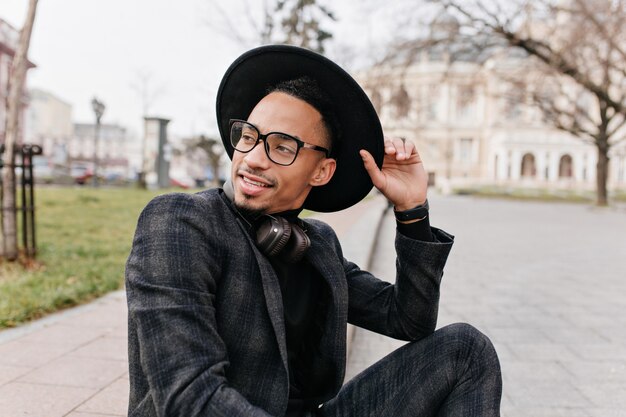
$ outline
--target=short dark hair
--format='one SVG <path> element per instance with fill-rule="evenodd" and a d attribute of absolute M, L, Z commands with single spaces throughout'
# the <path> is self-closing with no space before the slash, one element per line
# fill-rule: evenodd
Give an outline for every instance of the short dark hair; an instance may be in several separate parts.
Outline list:
<path fill-rule="evenodd" d="M 303 76 L 298 78 L 281 82 L 267 89 L 267 94 L 278 92 L 284 93 L 304 101 L 316 109 L 321 114 L 323 123 L 327 133 L 330 151 L 330 155 L 333 156 L 333 150 L 340 137 L 340 130 L 338 121 L 333 108 L 333 104 L 327 93 L 321 89 L 317 81 L 307 76 Z"/>

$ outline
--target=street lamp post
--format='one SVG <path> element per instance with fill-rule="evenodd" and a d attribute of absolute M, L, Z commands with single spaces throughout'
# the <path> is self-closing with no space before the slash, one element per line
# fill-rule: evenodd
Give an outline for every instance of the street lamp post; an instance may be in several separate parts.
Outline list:
<path fill-rule="evenodd" d="M 93 183 L 94 187 L 98 187 L 98 145 L 100 133 L 100 129 L 101 119 L 104 113 L 105 107 L 104 103 L 100 101 L 94 97 L 91 102 L 93 111 L 94 111 L 96 118 L 95 130 L 94 141 L 94 154 Z"/>

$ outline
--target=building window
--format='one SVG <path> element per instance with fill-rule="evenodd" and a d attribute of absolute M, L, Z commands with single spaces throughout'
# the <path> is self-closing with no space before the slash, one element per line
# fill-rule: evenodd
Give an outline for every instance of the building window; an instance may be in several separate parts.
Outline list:
<path fill-rule="evenodd" d="M 521 172 L 521 176 L 524 178 L 532 178 L 536 176 L 536 164 L 534 155 L 531 153 L 527 153 L 522 157 Z"/>
<path fill-rule="evenodd" d="M 436 173 L 434 172 L 428 172 L 428 186 L 430 186 L 431 187 L 436 185 Z"/>
<path fill-rule="evenodd" d="M 434 84 L 426 85 L 425 95 L 423 101 L 425 108 L 425 115 L 427 121 L 433 121 L 438 120 L 438 110 L 437 112 L 439 95 L 440 93 L 438 85 Z"/>
<path fill-rule="evenodd" d="M 504 107 L 503 111 L 506 118 L 510 120 L 514 120 L 519 118 L 522 112 L 521 107 L 523 103 L 524 93 L 520 88 L 511 88 L 505 94 L 503 98 L 504 102 Z"/>
<path fill-rule="evenodd" d="M 397 118 L 406 118 L 409 113 L 411 102 L 409 95 L 404 86 L 400 86 L 400 87 L 395 93 L 392 98 L 392 102 L 395 107 L 396 115 Z"/>
<path fill-rule="evenodd" d="M 457 101 L 457 113 L 458 119 L 466 119 L 471 118 L 474 114 L 474 110 L 475 90 L 473 86 L 469 86 L 458 86 Z"/>
<path fill-rule="evenodd" d="M 559 178 L 571 178 L 573 173 L 573 161 L 571 156 L 567 154 L 561 157 L 559 163 Z"/>
<path fill-rule="evenodd" d="M 2 83 L 0 87 L 0 91 L 4 91 L 7 96 L 8 94 L 8 88 L 9 84 L 8 82 L 10 67 L 13 59 L 9 58 L 10 59 L 3 58 L 0 64 L 0 83 Z"/>
<path fill-rule="evenodd" d="M 468 163 L 472 161 L 473 142 L 473 138 L 461 138 L 459 145 L 459 161 Z"/>

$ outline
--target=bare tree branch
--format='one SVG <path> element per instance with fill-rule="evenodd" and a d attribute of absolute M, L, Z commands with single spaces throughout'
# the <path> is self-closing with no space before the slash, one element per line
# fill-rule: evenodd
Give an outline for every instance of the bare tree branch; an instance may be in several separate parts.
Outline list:
<path fill-rule="evenodd" d="M 241 46 L 248 46 L 249 41 L 234 22 L 230 15 L 221 5 L 218 1 L 211 1 L 209 3 L 217 15 L 218 19 L 210 20 L 211 13 L 207 22 L 208 26 L 212 29 L 228 39 L 233 40 Z"/>
<path fill-rule="evenodd" d="M 522 36 L 514 31 L 508 29 L 498 21 L 490 22 L 483 18 L 480 18 L 472 14 L 464 7 L 453 1 L 441 1 L 446 7 L 454 10 L 466 17 L 469 21 L 473 23 L 489 29 L 494 33 L 503 37 L 512 46 L 517 47 L 536 57 L 545 64 L 561 73 L 570 77 L 588 90 L 592 92 L 612 107 L 617 111 L 626 115 L 626 104 L 613 99 L 606 90 L 592 80 L 583 72 L 562 55 L 557 52 L 547 43 L 540 40 Z"/>
<path fill-rule="evenodd" d="M 141 101 L 143 116 L 149 115 L 151 108 L 159 97 L 164 94 L 165 88 L 161 85 L 154 87 L 151 82 L 153 75 L 150 71 L 143 69 L 136 71 L 136 78 L 130 84 L 131 89 L 137 93 Z"/>
<path fill-rule="evenodd" d="M 584 16 L 586 18 L 591 22 L 613 49 L 619 53 L 622 59 L 626 61 L 626 49 L 614 40 L 616 35 L 615 33 L 609 33 L 607 30 L 607 25 L 600 22 L 596 14 L 589 10 L 585 0 L 574 0 L 576 5 L 577 5 Z M 624 10 L 618 10 L 624 7 L 624 3 L 620 1 L 616 5 L 618 9 L 614 11 L 619 15 L 625 15 Z M 608 7 L 610 7 L 611 2 L 607 2 Z M 570 10 L 574 13 L 574 8 Z M 624 24 L 621 21 L 619 25 Z"/>
<path fill-rule="evenodd" d="M 597 176 L 598 204 L 605 205 L 607 200 L 606 183 L 608 176 L 609 150 L 614 144 L 623 140 L 626 128 L 626 60 L 624 54 L 626 47 L 626 9 L 624 0 L 597 1 L 592 4 L 587 0 L 574 0 L 567 2 L 556 0 L 513 0 L 506 3 L 499 0 L 425 0 L 428 5 L 438 5 L 449 14 L 438 27 L 437 20 L 432 21 L 430 36 L 413 38 L 408 31 L 398 36 L 381 63 L 381 68 L 388 66 L 395 68 L 395 81 L 399 82 L 397 75 L 402 79 L 415 62 L 434 60 L 442 64 L 436 70 L 441 77 L 458 76 L 454 67 L 465 68 L 469 65 L 476 65 L 474 72 L 495 75 L 513 87 L 507 92 L 491 91 L 487 93 L 510 104 L 518 101 L 526 110 L 522 117 L 529 117 L 533 110 L 541 114 L 543 122 L 595 146 L 598 152 Z M 440 33 L 448 28 L 451 32 L 444 36 Z M 394 88 L 395 84 L 386 79 L 387 84 Z"/>

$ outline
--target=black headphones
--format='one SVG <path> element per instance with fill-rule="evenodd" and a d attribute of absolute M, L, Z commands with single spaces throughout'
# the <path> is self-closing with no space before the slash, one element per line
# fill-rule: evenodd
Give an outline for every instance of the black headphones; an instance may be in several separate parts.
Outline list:
<path fill-rule="evenodd" d="M 256 234 L 256 243 L 258 248 L 268 257 L 278 257 L 288 263 L 295 263 L 302 259 L 307 250 L 310 246 L 310 240 L 302 226 L 296 223 L 291 223 L 285 218 L 280 216 L 264 215 L 257 221 Z M 234 191 L 232 183 L 229 180 L 224 183 L 223 189 L 226 196 L 232 203 L 240 217 L 252 228 L 254 228 L 245 217 L 241 215 L 234 205 Z"/>

